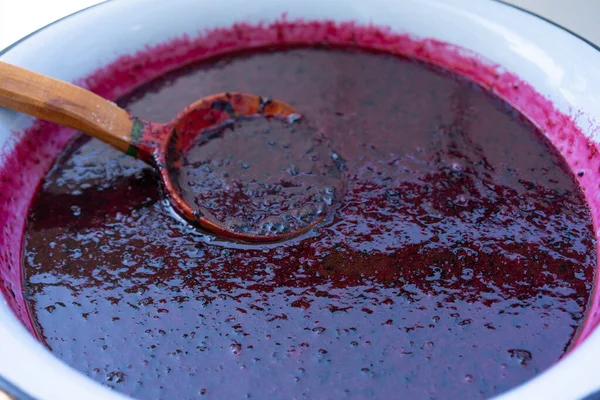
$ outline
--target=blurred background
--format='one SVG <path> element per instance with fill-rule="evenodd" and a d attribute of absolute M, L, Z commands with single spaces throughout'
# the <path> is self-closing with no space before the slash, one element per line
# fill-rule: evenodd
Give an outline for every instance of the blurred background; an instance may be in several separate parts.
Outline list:
<path fill-rule="evenodd" d="M 103 1 L 104 0 L 0 0 L 0 50 L 26 35 L 64 16 Z M 505 0 L 505 2 L 513 4 L 537 13 L 566 27 L 591 41 L 600 44 L 600 0 Z M 474 1 L 493 1 L 491 0 L 470 0 Z M 115 1 L 129 1 L 127 0 L 111 0 Z"/>
<path fill-rule="evenodd" d="M 54 21 L 79 10 L 104 1 L 105 0 L 0 0 L 0 50 L 8 46 L 21 38 L 38 29 Z M 118 1 L 128 1 L 126 0 L 115 0 Z"/>

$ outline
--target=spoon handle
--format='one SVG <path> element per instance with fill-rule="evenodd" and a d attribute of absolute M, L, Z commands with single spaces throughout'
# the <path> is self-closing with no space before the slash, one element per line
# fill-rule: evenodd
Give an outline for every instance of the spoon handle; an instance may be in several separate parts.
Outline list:
<path fill-rule="evenodd" d="M 129 113 L 111 102 L 89 91 L 75 85 L 40 74 L 0 61 L 0 106 L 21 112 L 48 121 L 73 128 L 95 137 L 112 145 L 123 152 L 128 152 L 134 145 L 131 138 L 134 125 L 134 119 Z"/>

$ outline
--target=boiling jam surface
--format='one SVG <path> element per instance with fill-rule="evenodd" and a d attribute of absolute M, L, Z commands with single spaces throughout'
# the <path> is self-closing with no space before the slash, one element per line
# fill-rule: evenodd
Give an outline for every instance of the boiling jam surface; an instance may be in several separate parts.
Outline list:
<path fill-rule="evenodd" d="M 101 383 L 140 399 L 263 398 L 480 398 L 498 394 L 527 380 L 556 362 L 569 346 L 583 320 L 594 280 L 595 244 L 589 211 L 581 191 L 565 162 L 539 131 L 508 105 L 464 79 L 415 61 L 363 50 L 316 47 L 234 54 L 184 68 L 141 87 L 119 102 L 140 117 L 167 122 L 188 104 L 208 94 L 233 90 L 271 96 L 291 104 L 325 135 L 344 162 L 345 191 L 332 218 L 298 239 L 266 246 L 224 242 L 185 224 L 173 212 L 161 194 L 154 170 L 98 141 L 80 137 L 65 150 L 46 177 L 31 208 L 25 240 L 24 279 L 28 301 L 40 336 L 57 356 Z M 264 151 L 264 156 L 278 160 L 283 151 Z"/>

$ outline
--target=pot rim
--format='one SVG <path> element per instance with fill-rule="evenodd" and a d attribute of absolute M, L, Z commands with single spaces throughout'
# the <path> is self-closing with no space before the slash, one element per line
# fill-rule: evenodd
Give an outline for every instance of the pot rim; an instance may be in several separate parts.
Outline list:
<path fill-rule="evenodd" d="M 112 0 L 105 0 L 67 15 L 32 32 L 0 50 L 1 57 L 28 40 L 34 38 L 39 34 L 54 26 L 74 17 L 78 17 L 93 9 L 101 8 L 117 1 Z M 537 383 L 533 387 L 540 387 L 539 382 L 552 380 L 549 372 L 555 371 L 557 366 L 565 365 L 565 358 L 561 358 L 547 371 L 541 372 L 522 384 L 496 397 L 503 399 L 529 398 L 533 390 L 522 390 L 526 387 L 532 388 L 531 383 Z M 492 2 L 525 14 L 533 18 L 538 19 L 562 31 L 586 44 L 600 53 L 600 46 L 560 24 L 538 14 L 516 5 L 507 3 L 502 0 L 492 0 Z M 129 399 L 129 397 L 100 385 L 91 379 L 59 360 L 68 370 L 77 374 L 94 386 L 98 386 L 93 391 L 93 397 L 101 395 L 108 399 L 123 400 Z M 7 394 L 14 395 L 17 400 L 21 399 L 25 400 L 34 399 L 27 394 L 27 388 L 18 388 L 0 376 L 0 398 L 5 388 Z M 594 328 L 595 340 L 594 348 L 600 349 L 600 333 L 598 328 Z M 600 382 L 595 386 L 599 389 L 588 397 L 600 396 Z M 592 347 L 584 345 L 592 338 L 588 338 L 577 347 Z M 570 357 L 570 366 L 578 362 Z M 0 301 L 4 300 L 0 294 Z M 556 377 L 556 372 L 551 376 Z M 50 354 L 49 350 L 44 350 Z"/>

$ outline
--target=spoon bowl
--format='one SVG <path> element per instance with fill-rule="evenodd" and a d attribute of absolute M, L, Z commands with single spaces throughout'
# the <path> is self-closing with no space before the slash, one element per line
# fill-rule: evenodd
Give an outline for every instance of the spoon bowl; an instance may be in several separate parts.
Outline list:
<path fill-rule="evenodd" d="M 273 118 L 289 118 L 291 123 L 301 117 L 293 107 L 283 102 L 249 94 L 233 92 L 216 94 L 203 98 L 187 107 L 172 121 L 164 125 L 160 125 L 139 120 L 143 133 L 137 148 L 142 150 L 144 157 L 150 156 L 149 161 L 154 162 L 159 170 L 163 185 L 173 207 L 185 218 L 220 236 L 250 242 L 269 242 L 289 239 L 307 231 L 322 221 L 327 214 L 321 216 L 300 229 L 282 233 L 271 233 L 267 235 L 253 234 L 237 231 L 211 217 L 200 207 L 193 207 L 182 195 L 182 189 L 177 179 L 177 171 L 181 166 L 181 158 L 196 140 L 209 129 L 222 125 L 242 117 Z"/>

